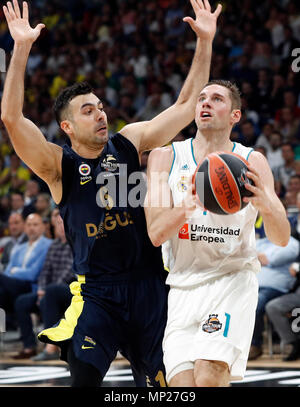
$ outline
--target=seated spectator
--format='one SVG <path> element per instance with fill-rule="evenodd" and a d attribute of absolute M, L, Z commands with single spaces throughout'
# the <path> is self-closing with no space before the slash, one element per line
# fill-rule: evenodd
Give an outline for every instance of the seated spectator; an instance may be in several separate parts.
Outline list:
<path fill-rule="evenodd" d="M 20 192 L 13 192 L 11 195 L 11 212 L 14 213 L 19 213 L 23 214 L 24 204 L 24 197 L 22 193 Z"/>
<path fill-rule="evenodd" d="M 273 131 L 273 132 L 270 137 L 269 142 L 270 140 L 270 148 L 267 154 L 268 163 L 269 163 L 271 169 L 273 170 L 274 168 L 284 164 L 284 160 L 283 160 L 281 148 L 282 140 L 282 135 L 277 131 Z"/>
<path fill-rule="evenodd" d="M 0 274 L 0 307 L 7 312 L 14 312 L 15 302 L 19 295 L 31 292 L 36 290 L 36 285 L 38 277 L 41 271 L 49 247 L 52 241 L 43 236 L 44 230 L 44 225 L 41 217 L 37 214 L 30 214 L 27 218 L 25 224 L 25 232 L 28 238 L 28 242 L 21 244 L 13 252 L 9 262 L 3 274 Z M 32 357 L 34 353 L 30 350 L 24 350 L 24 354 L 29 353 Z"/>
<path fill-rule="evenodd" d="M 22 213 L 24 218 L 26 218 L 29 214 L 37 212 L 36 211 L 35 204 L 37 197 L 37 196 L 40 192 L 40 187 L 39 183 L 35 180 L 30 179 L 27 183 L 26 183 L 24 195 L 23 194 L 24 201 L 24 205 Z"/>
<path fill-rule="evenodd" d="M 300 123 L 300 119 L 295 117 L 294 116 L 292 108 L 288 107 L 285 107 L 281 109 L 281 114 L 280 119 L 279 121 L 275 123 L 275 128 L 282 134 L 284 142 L 297 143 L 297 135 Z"/>
<path fill-rule="evenodd" d="M 30 179 L 32 180 L 27 181 L 25 188 L 24 195 L 24 202 L 26 206 L 29 205 L 34 205 L 36 201 L 38 195 L 40 191 L 40 187 L 38 182 L 34 180 Z"/>
<path fill-rule="evenodd" d="M 255 225 L 255 235 L 256 239 L 261 239 L 266 237 L 266 236 L 263 223 L 263 219 L 260 213 L 258 213 Z"/>
<path fill-rule="evenodd" d="M 10 187 L 10 177 L 11 179 L 9 167 L 5 166 L 5 162 L 3 157 L 1 155 L 0 158 L 0 195 L 1 197 L 6 195 L 7 194 L 8 194 Z"/>
<path fill-rule="evenodd" d="M 36 351 L 36 338 L 34 333 L 30 314 L 34 312 L 41 314 L 43 323 L 46 328 L 50 328 L 62 317 L 64 312 L 70 303 L 72 296 L 69 289 L 68 284 L 75 279 L 72 270 L 73 258 L 70 246 L 67 242 L 65 235 L 63 222 L 61 216 L 56 216 L 54 225 L 56 238 L 52 243 L 48 250 L 42 270 L 39 276 L 37 285 L 38 287 L 36 292 L 25 293 L 19 296 L 15 303 L 15 308 L 18 324 L 21 330 L 22 338 L 24 349 L 16 358 L 24 357 L 24 352 L 28 358 Z M 35 360 L 48 360 L 57 359 L 59 355 L 56 347 L 50 346 L 43 351 Z M 43 302 L 47 291 L 49 296 L 60 297 L 60 301 L 52 301 L 55 303 L 51 307 Z M 58 316 L 56 310 L 61 301 L 61 297 L 66 298 L 65 303 L 65 308 L 61 310 Z"/>
<path fill-rule="evenodd" d="M 45 218 L 50 219 L 51 215 L 51 197 L 49 194 L 45 193 L 39 193 L 37 197 L 34 205 L 36 213 L 37 213 L 43 218 Z"/>
<path fill-rule="evenodd" d="M 19 157 L 14 153 L 10 155 L 10 189 L 15 192 L 17 191 L 22 193 L 25 191 L 25 187 L 26 183 L 30 178 L 30 172 L 22 163 Z"/>
<path fill-rule="evenodd" d="M 275 183 L 279 185 L 275 188 L 281 191 L 280 197 L 285 195 L 283 194 L 287 191 L 289 181 L 291 176 L 296 174 L 296 169 L 298 165 L 295 159 L 295 156 L 292 144 L 288 143 L 283 143 L 281 146 L 282 157 L 284 161 L 284 164 L 273 168 L 273 172 Z"/>
<path fill-rule="evenodd" d="M 290 274 L 297 279 L 294 286 L 288 294 L 283 295 L 268 302 L 266 306 L 266 311 L 267 315 L 279 337 L 283 345 L 290 344 L 292 348 L 289 354 L 282 359 L 285 361 L 293 361 L 300 358 L 300 339 L 299 332 L 294 332 L 291 325 L 291 313 L 293 309 L 300 308 L 300 275 L 299 271 L 300 267 L 300 258 L 298 255 L 298 261 L 293 263 L 292 264 L 289 269 Z"/>
<path fill-rule="evenodd" d="M 299 241 L 300 239 L 300 192 L 298 192 L 296 199 L 296 203 L 298 211 L 294 214 L 293 215 L 288 217 L 294 237 L 296 237 Z"/>
<path fill-rule="evenodd" d="M 271 150 L 270 139 L 272 133 L 274 129 L 273 125 L 270 123 L 266 123 L 263 128 L 263 130 L 261 134 L 258 137 L 256 141 L 255 146 L 260 146 L 265 147 L 266 151 L 267 152 Z"/>
<path fill-rule="evenodd" d="M 12 213 L 8 220 L 8 226 L 10 235 L 3 248 L 1 259 L 0 268 L 1 273 L 5 269 L 9 262 L 12 251 L 16 246 L 24 243 L 28 240 L 27 236 L 24 232 L 25 224 L 24 219 L 21 214 L 17 213 Z"/>
<path fill-rule="evenodd" d="M 292 175 L 289 180 L 287 190 L 283 200 L 287 213 L 288 217 L 298 214 L 299 209 L 297 205 L 297 197 L 300 191 L 300 175 L 295 174 L 297 175 Z"/>
<path fill-rule="evenodd" d="M 239 142 L 240 142 L 244 145 L 249 147 L 254 146 L 256 142 L 257 136 L 255 132 L 255 128 L 253 124 L 250 120 L 247 120 L 243 122 L 240 127 L 241 128 L 241 132 L 239 138 Z"/>
<path fill-rule="evenodd" d="M 290 291 L 296 279 L 290 275 L 289 270 L 290 265 L 298 258 L 299 252 L 299 241 L 292 237 L 291 237 L 287 246 L 285 247 L 280 247 L 272 243 L 266 238 L 258 239 L 256 245 L 258 254 L 258 258 L 262 266 L 261 270 L 258 274 L 258 280 L 259 288 L 258 301 L 254 331 L 249 356 L 249 360 L 253 360 L 259 357 L 263 353 L 262 348 L 264 325 L 265 306 L 270 300 L 280 296 Z"/>
<path fill-rule="evenodd" d="M 290 90 L 286 90 L 283 95 L 283 106 L 279 109 L 277 111 L 275 117 L 275 121 L 278 122 L 281 120 L 282 112 L 285 107 L 291 108 L 293 113 L 294 118 L 300 118 L 300 108 L 297 104 L 297 95 L 294 91 Z"/>

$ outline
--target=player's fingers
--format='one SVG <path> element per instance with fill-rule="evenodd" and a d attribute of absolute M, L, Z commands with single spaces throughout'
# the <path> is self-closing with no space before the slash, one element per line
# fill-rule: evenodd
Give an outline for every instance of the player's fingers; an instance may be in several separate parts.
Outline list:
<path fill-rule="evenodd" d="M 16 16 L 11 2 L 8 2 L 7 5 L 8 10 L 11 18 L 12 20 L 16 18 Z"/>
<path fill-rule="evenodd" d="M 197 1 L 198 0 L 190 0 L 190 2 L 196 15 L 197 15 L 197 14 L 201 9 L 203 7 L 200 7 Z"/>
<path fill-rule="evenodd" d="M 10 14 L 6 6 L 3 6 L 3 11 L 7 21 L 9 23 L 11 20 Z"/>
<path fill-rule="evenodd" d="M 204 5 L 206 10 L 210 12 L 211 12 L 211 8 L 210 4 L 208 0 L 204 0 Z"/>
<path fill-rule="evenodd" d="M 28 3 L 24 1 L 23 4 L 23 19 L 24 19 L 28 20 L 29 16 L 28 7 Z"/>
<path fill-rule="evenodd" d="M 13 0 L 13 4 L 15 13 L 17 18 L 21 18 L 20 8 L 19 7 L 18 0 Z"/>
<path fill-rule="evenodd" d="M 257 176 L 259 175 L 258 171 L 250 164 L 248 164 L 248 171 L 249 171 Z"/>
<path fill-rule="evenodd" d="M 191 27 L 193 30 L 193 28 L 195 24 L 195 20 L 193 18 L 189 17 L 185 17 L 184 16 L 183 21 L 188 23 Z"/>
<path fill-rule="evenodd" d="M 35 29 L 39 34 L 41 31 L 45 26 L 44 24 L 38 24 L 35 28 Z"/>
<path fill-rule="evenodd" d="M 248 171 L 247 170 L 246 175 L 247 177 L 252 180 L 257 187 L 261 187 L 262 184 L 260 178 L 258 174 L 253 172 L 252 170 Z"/>
<path fill-rule="evenodd" d="M 214 13 L 213 13 L 216 17 L 217 18 L 218 18 L 222 10 L 222 6 L 223 5 L 219 4 L 218 5 Z"/>

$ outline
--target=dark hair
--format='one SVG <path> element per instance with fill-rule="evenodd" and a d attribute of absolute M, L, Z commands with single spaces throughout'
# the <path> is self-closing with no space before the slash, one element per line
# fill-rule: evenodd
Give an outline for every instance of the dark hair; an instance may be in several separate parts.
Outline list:
<path fill-rule="evenodd" d="M 56 120 L 59 126 L 63 119 L 64 121 L 63 114 L 72 99 L 79 95 L 85 95 L 93 92 L 93 89 L 89 83 L 85 82 L 80 82 L 73 85 L 63 89 L 59 94 L 55 101 L 54 106 L 54 112 Z"/>
<path fill-rule="evenodd" d="M 227 80 L 210 80 L 204 87 L 204 88 L 211 85 L 217 85 L 222 86 L 228 89 L 230 93 L 230 97 L 232 102 L 232 109 L 241 109 L 241 94 L 236 84 L 233 83 Z"/>

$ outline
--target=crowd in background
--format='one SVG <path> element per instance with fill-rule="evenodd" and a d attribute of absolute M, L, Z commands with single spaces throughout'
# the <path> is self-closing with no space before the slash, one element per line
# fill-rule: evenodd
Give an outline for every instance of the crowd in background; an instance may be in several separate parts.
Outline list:
<path fill-rule="evenodd" d="M 92 85 L 97 95 L 103 102 L 108 118 L 110 136 L 128 123 L 150 119 L 171 105 L 176 99 L 189 70 L 195 47 L 195 35 L 187 23 L 182 22 L 184 16 L 193 15 L 189 0 L 150 0 L 146 2 L 135 0 L 71 0 L 61 1 L 31 0 L 29 2 L 32 27 L 41 21 L 46 27 L 33 47 L 28 61 L 25 83 L 24 115 L 36 123 L 49 141 L 63 145 L 66 141 L 55 120 L 51 107 L 61 89 L 78 81 L 86 80 Z M 276 191 L 299 231 L 300 157 L 300 72 L 300 60 L 297 65 L 296 56 L 300 54 L 300 4 L 295 0 L 265 0 L 258 3 L 253 0 L 245 0 L 242 5 L 236 0 L 224 0 L 213 48 L 211 79 L 227 79 L 236 83 L 241 90 L 243 119 L 233 129 L 232 140 L 254 148 L 265 155 L 274 174 Z M 0 122 L 0 232 L 2 253 L 5 240 L 10 238 L 9 217 L 14 213 L 21 213 L 25 217 L 30 213 L 38 213 L 42 218 L 46 227 L 45 235 L 52 240 L 55 236 L 50 222 L 54 206 L 45 183 L 20 161 L 13 149 L 4 126 Z M 0 14 L 0 47 L 6 51 L 8 65 L 13 44 L 1 9 Z M 178 135 L 177 139 L 184 139 L 194 136 L 196 128 L 193 122 Z M 0 75 L 0 98 L 3 90 L 5 72 Z M 147 165 L 147 152 L 142 161 L 143 170 Z M 298 54 L 292 53 L 295 48 L 299 50 Z"/>

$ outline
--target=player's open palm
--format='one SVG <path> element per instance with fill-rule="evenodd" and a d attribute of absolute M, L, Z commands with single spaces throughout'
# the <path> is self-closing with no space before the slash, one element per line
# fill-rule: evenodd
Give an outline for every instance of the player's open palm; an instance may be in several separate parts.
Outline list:
<path fill-rule="evenodd" d="M 212 13 L 210 4 L 208 0 L 190 0 L 192 6 L 195 13 L 195 19 L 190 17 L 186 17 L 182 20 L 189 23 L 191 27 L 197 35 L 199 37 L 202 39 L 213 39 L 216 32 L 216 23 L 222 9 L 222 7 L 219 3 L 214 13 Z"/>
<path fill-rule="evenodd" d="M 23 2 L 23 13 L 21 14 L 20 8 L 17 0 L 13 0 L 13 2 L 8 2 L 6 6 L 3 6 L 3 10 L 7 21 L 10 33 L 15 42 L 19 44 L 22 43 L 34 43 L 39 36 L 44 24 L 38 24 L 34 29 L 30 26 L 28 18 L 28 6 L 27 2 Z"/>

